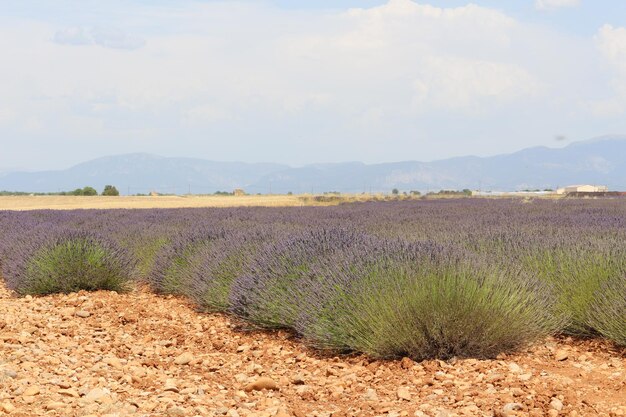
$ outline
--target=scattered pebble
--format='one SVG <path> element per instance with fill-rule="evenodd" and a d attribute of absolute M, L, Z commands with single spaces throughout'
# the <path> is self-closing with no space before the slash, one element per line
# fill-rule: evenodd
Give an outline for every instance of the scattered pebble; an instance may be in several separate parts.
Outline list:
<path fill-rule="evenodd" d="M 139 290 L 124 294 L 110 292 L 80 293 L 32 298 L 28 301 L 10 295 L 0 285 L 0 416 L 26 415 L 127 417 L 132 415 L 258 417 L 342 417 L 378 415 L 392 417 L 461 417 L 484 416 L 513 417 L 579 417 L 593 414 L 611 417 L 626 417 L 623 382 L 626 378 L 626 359 L 615 352 L 613 347 L 600 341 L 582 341 L 554 338 L 492 360 L 464 359 L 415 361 L 409 358 L 398 360 L 374 360 L 362 355 L 342 356 L 318 355 L 285 334 L 237 331 L 235 322 L 221 315 L 199 314 L 184 300 L 177 297 L 162 297 Z M 555 360 L 558 350 L 566 351 L 570 359 L 560 362 Z M 89 321 L 74 314 L 78 311 L 92 311 Z"/>
<path fill-rule="evenodd" d="M 398 398 L 403 400 L 410 401 L 411 399 L 411 395 L 408 388 L 404 387 L 400 387 L 397 391 L 397 396 Z"/>
<path fill-rule="evenodd" d="M 190 352 L 185 352 L 175 358 L 174 363 L 177 365 L 186 365 L 193 361 L 194 357 Z"/>
<path fill-rule="evenodd" d="M 568 359 L 569 358 L 569 354 L 566 350 L 562 349 L 560 349 L 556 351 L 555 355 L 555 359 L 558 361 L 564 361 Z"/>
<path fill-rule="evenodd" d="M 553 398 L 550 403 L 550 408 L 555 409 L 553 410 L 561 411 L 563 408 L 563 403 L 557 398 Z"/>
<path fill-rule="evenodd" d="M 258 391 L 266 389 L 267 390 L 279 390 L 277 383 L 271 379 L 267 377 L 262 377 L 249 384 L 244 387 L 244 391 L 248 392 L 253 391 Z"/>
<path fill-rule="evenodd" d="M 36 395 L 40 394 L 41 391 L 39 387 L 37 386 L 29 386 L 23 393 L 22 395 L 25 397 L 35 396 Z"/>

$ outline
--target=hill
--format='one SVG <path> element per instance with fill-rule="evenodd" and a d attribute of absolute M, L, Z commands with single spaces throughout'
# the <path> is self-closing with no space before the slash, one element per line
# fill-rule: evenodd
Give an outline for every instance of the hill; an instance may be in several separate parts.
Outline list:
<path fill-rule="evenodd" d="M 37 172 L 15 172 L 0 174 L 0 190 L 39 192 L 53 192 L 61 190 L 70 190 L 88 185 L 101 189 L 107 184 L 116 185 L 122 193 L 145 193 L 154 190 L 164 193 L 212 193 L 219 190 L 245 189 L 248 193 L 296 193 L 333 191 L 348 192 L 387 192 L 394 188 L 405 190 L 473 189 L 502 190 L 542 189 L 580 183 L 604 184 L 613 190 L 626 190 L 626 136 L 608 136 L 587 141 L 573 143 L 563 148 L 533 147 L 509 154 L 487 157 L 467 156 L 428 162 L 411 161 L 376 164 L 366 164 L 359 162 L 316 164 L 299 167 L 268 163 L 217 162 L 194 158 L 169 158 L 146 154 L 130 154 L 104 157 L 83 163 L 65 170 Z"/>

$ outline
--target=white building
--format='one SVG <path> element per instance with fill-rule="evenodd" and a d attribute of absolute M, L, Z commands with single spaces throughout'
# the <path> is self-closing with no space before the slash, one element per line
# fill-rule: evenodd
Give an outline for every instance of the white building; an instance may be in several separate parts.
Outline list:
<path fill-rule="evenodd" d="M 564 194 L 576 192 L 588 192 L 592 193 L 597 192 L 608 192 L 608 187 L 601 185 L 571 185 L 561 188 L 557 189 L 557 194 Z"/>

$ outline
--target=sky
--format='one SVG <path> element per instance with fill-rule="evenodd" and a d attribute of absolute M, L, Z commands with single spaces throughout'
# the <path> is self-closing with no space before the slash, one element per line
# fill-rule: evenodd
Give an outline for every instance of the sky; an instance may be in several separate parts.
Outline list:
<path fill-rule="evenodd" d="M 138 152 L 209 159 L 219 161 L 276 162 L 297 166 L 318 162 L 362 161 L 368 163 L 413 160 L 427 161 L 463 155 L 489 156 L 533 146 L 557 147 L 603 135 L 626 133 L 626 0 L 476 0 L 472 3 L 454 0 L 327 0 L 305 1 L 281 0 L 204 1 L 176 0 L 2 0 L 0 10 L 0 171 L 60 169 L 100 156 Z"/>

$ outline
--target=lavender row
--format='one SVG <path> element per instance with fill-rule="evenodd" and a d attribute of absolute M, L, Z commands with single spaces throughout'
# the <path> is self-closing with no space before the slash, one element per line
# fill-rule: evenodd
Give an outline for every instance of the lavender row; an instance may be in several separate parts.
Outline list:
<path fill-rule="evenodd" d="M 323 349 L 366 352 L 377 357 L 410 356 L 417 358 L 460 356 L 493 356 L 500 352 L 516 349 L 546 335 L 561 332 L 589 336 L 601 335 L 626 345 L 626 204 L 618 200 L 531 200 L 454 200 L 353 204 L 334 207 L 129 210 L 0 212 L 0 262 L 7 285 L 21 294 L 105 288 L 123 291 L 131 282 L 146 281 L 156 292 L 188 295 L 202 310 L 229 312 L 258 327 L 290 329 L 310 345 Z"/>

